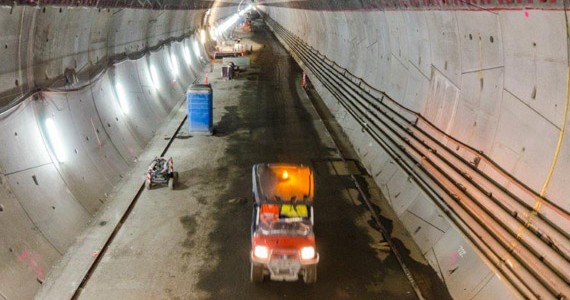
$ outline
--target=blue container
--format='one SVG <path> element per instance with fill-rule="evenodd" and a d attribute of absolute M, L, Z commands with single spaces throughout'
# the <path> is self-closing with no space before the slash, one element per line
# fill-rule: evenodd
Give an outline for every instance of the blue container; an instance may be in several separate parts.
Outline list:
<path fill-rule="evenodd" d="M 195 84 L 190 86 L 187 92 L 188 120 L 190 134 L 202 134 L 209 135 L 213 134 L 213 97 L 211 85 L 207 84 Z"/>

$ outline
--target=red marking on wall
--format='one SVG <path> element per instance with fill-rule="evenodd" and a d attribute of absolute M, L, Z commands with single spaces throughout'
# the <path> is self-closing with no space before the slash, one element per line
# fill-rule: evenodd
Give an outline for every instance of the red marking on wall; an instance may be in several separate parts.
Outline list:
<path fill-rule="evenodd" d="M 459 262 L 459 256 L 457 252 L 455 251 L 454 251 L 449 254 L 449 265 L 451 265 L 453 266 L 458 264 Z"/>
<path fill-rule="evenodd" d="M 41 257 L 33 254 L 27 250 L 24 250 L 17 258 L 18 261 L 22 263 L 27 263 L 30 267 L 37 277 L 38 279 L 42 280 L 45 278 L 45 274 L 43 270 L 43 268 L 41 264 Z"/>

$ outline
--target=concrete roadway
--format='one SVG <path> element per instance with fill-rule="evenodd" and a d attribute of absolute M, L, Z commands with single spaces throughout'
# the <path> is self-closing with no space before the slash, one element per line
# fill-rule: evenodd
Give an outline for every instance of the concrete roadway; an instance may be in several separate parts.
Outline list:
<path fill-rule="evenodd" d="M 235 80 L 225 82 L 219 78 L 219 63 L 210 78 L 214 91 L 214 121 L 216 132 L 214 136 L 188 136 L 186 123 L 165 155 L 173 157 L 181 182 L 175 192 L 163 187 L 143 192 L 129 217 L 120 230 L 82 292 L 80 299 L 347 299 L 416 299 L 413 289 L 393 255 L 371 247 L 382 239 L 372 224 L 370 214 L 357 198 L 345 171 L 350 169 L 341 164 L 335 144 L 304 91 L 299 88 L 300 71 L 291 58 L 266 29 L 259 27 L 255 33 L 242 39 L 243 43 L 253 42 L 257 50 L 252 56 L 252 67 Z M 251 193 L 251 165 L 259 162 L 290 162 L 310 164 L 316 169 L 315 227 L 318 251 L 321 259 L 318 269 L 318 282 L 311 287 L 300 282 L 266 282 L 258 286 L 249 282 L 250 227 L 252 202 Z M 181 112 L 168 122 L 181 122 Z"/>

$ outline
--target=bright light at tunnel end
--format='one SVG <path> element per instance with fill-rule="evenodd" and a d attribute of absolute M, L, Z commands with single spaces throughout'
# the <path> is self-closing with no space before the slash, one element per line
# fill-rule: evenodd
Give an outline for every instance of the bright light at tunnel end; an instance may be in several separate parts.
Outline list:
<path fill-rule="evenodd" d="M 246 13 L 254 8 L 254 6 L 250 4 L 244 9 L 233 15 L 219 25 L 211 29 L 210 32 L 212 38 L 216 39 L 219 35 L 224 33 L 227 30 L 239 20 L 240 16 L 242 16 Z"/>

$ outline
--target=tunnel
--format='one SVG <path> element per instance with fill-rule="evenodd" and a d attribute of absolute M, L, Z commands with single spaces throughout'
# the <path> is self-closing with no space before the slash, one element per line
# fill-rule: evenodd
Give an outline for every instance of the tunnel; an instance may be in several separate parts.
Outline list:
<path fill-rule="evenodd" d="M 570 200 L 570 140 L 567 133 L 570 87 L 568 2 L 563 0 L 340 0 L 233 0 L 0 0 L 0 299 L 566 299 L 570 296 Z M 250 283 L 251 166 L 261 162 L 301 162 L 315 169 L 315 233 L 319 255 L 319 281 L 311 287 L 298 283 L 265 282 L 261 285 Z M 211 137 L 188 133 L 186 93 L 190 85 L 209 82 L 214 89 L 214 132 Z M 171 193 L 167 188 L 145 189 L 143 174 L 154 156 L 172 156 L 180 174 L 180 186 Z M 220 78 L 221 59 L 212 57 L 213 44 L 235 41 L 234 30 L 246 48 L 234 54 L 251 58 L 251 66 L 230 81 Z M 252 30 L 242 29 L 246 14 Z"/>

